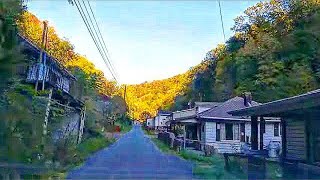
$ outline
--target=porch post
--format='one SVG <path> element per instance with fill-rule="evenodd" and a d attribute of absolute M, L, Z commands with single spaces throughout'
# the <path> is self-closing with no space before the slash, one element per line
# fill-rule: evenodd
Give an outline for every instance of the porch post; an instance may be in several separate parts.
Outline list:
<path fill-rule="evenodd" d="M 197 124 L 197 140 L 200 141 L 200 130 L 201 128 L 199 124 Z"/>
<path fill-rule="evenodd" d="M 251 116 L 251 138 L 252 150 L 258 150 L 258 125 L 257 116 Z"/>
<path fill-rule="evenodd" d="M 282 146 L 282 151 L 281 149 L 282 153 L 282 158 L 285 159 L 286 159 L 286 142 L 287 144 L 286 139 L 286 127 L 287 125 L 285 119 L 281 118 L 281 122 L 282 128 L 281 126 L 282 130 L 281 136 Z"/>
<path fill-rule="evenodd" d="M 186 125 L 184 125 L 184 132 L 183 145 L 184 150 L 186 147 Z"/>
<path fill-rule="evenodd" d="M 264 145 L 263 138 L 265 131 L 265 121 L 264 117 L 260 117 L 260 133 L 259 131 L 260 135 L 260 150 L 263 150 L 264 148 L 263 149 Z"/>

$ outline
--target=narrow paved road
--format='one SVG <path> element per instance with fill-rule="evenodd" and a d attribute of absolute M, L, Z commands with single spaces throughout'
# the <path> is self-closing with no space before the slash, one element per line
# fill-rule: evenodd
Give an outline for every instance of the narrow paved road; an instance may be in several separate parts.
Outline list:
<path fill-rule="evenodd" d="M 158 149 L 151 141 L 148 137 L 145 136 L 140 126 L 134 126 L 132 130 L 111 146 L 96 153 L 87 160 L 84 165 L 79 168 L 73 170 L 68 174 L 67 178 L 72 179 L 192 179 L 192 164 L 175 156 L 163 154 Z"/>

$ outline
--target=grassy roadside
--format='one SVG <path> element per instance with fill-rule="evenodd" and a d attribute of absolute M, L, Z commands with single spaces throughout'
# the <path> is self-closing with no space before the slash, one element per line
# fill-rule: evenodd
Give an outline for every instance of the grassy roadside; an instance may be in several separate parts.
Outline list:
<path fill-rule="evenodd" d="M 154 137 L 149 136 L 150 138 L 154 143 L 162 152 L 178 156 L 186 160 L 189 160 L 195 163 L 195 165 L 193 169 L 193 174 L 197 177 L 201 179 L 246 179 L 246 177 L 240 173 L 239 172 L 239 176 L 236 177 L 232 174 L 228 172 L 224 169 L 224 160 L 223 156 L 219 155 L 216 155 L 209 157 L 202 156 L 191 152 L 185 151 L 177 152 L 173 150 L 166 144 Z"/>
<path fill-rule="evenodd" d="M 85 140 L 79 144 L 73 149 L 68 150 L 70 155 L 71 153 L 71 157 L 67 158 L 69 159 L 68 166 L 66 166 L 62 168 L 54 170 L 53 171 L 41 176 L 40 179 L 66 179 L 67 173 L 70 170 L 74 168 L 82 165 L 89 156 L 98 151 L 113 144 L 116 140 L 114 138 L 110 139 L 106 138 L 102 136 L 97 136 L 99 137 L 95 137 L 89 138 Z"/>
<path fill-rule="evenodd" d="M 148 135 L 155 135 L 154 131 L 152 130 L 148 130 L 144 128 L 142 128 L 143 132 Z"/>
<path fill-rule="evenodd" d="M 56 178 L 65 179 L 68 171 L 78 166 L 81 166 L 89 156 L 98 151 L 113 144 L 116 140 L 117 139 L 111 138 L 107 138 L 101 135 L 100 136 L 88 138 L 76 146 L 76 148 L 70 150 L 69 154 L 73 155 L 70 159 L 69 165 L 66 167 L 57 171 L 51 172 L 47 174 L 42 178 L 46 179 L 52 177 Z M 125 122 L 117 122 L 114 124 L 119 126 L 121 130 L 121 134 L 124 134 L 128 132 L 132 129 L 132 125 Z"/>

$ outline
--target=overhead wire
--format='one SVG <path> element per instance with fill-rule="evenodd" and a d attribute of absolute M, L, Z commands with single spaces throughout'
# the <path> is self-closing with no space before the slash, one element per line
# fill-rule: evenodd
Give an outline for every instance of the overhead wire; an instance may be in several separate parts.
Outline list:
<path fill-rule="evenodd" d="M 224 41 L 226 41 L 225 32 L 224 28 L 224 24 L 223 20 L 221 7 L 220 0 L 218 0 L 220 15 L 220 16 L 222 28 L 223 33 Z"/>
<path fill-rule="evenodd" d="M 88 19 L 79 1 L 75 0 L 73 1 L 77 8 L 89 32 L 89 33 L 93 40 L 102 58 L 110 72 L 114 80 L 118 83 L 118 80 L 113 70 L 109 64 L 110 60 L 105 58 L 106 54 L 104 48 L 103 50 L 103 45 L 99 44 L 100 40 L 96 38 L 94 32 L 95 30 L 92 21 L 91 22 L 91 23 L 93 27 L 94 31 L 92 29 L 90 24 L 89 21 L 92 18 Z M 87 9 L 86 11 L 88 12 Z"/>
<path fill-rule="evenodd" d="M 103 45 L 105 50 L 106 50 L 107 59 L 111 59 L 111 56 L 109 52 L 103 37 L 98 24 L 93 11 L 90 3 L 89 0 L 87 0 L 88 5 L 94 20 L 98 30 L 98 32 L 100 36 L 102 41 L 102 45 Z M 118 76 L 117 72 L 113 65 L 111 60 L 109 60 L 109 64 L 110 62 L 111 67 L 115 73 L 118 78 Z"/>

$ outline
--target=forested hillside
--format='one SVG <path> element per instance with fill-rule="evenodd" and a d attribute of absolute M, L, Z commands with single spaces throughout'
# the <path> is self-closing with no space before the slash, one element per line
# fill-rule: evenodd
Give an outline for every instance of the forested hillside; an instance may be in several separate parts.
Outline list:
<path fill-rule="evenodd" d="M 63 65 L 70 70 L 73 70 L 73 73 L 80 79 L 86 80 L 86 82 L 83 82 L 83 86 L 85 86 L 85 91 L 89 88 L 96 89 L 99 94 L 110 96 L 116 93 L 116 86 L 115 82 L 107 80 L 104 76 L 103 72 L 97 69 L 92 62 L 85 57 L 75 52 L 73 46 L 67 39 L 63 39 L 58 36 L 54 29 L 55 28 L 51 26 L 49 21 L 49 26 L 48 37 L 49 41 L 48 42 L 47 52 L 54 57 Z M 41 41 L 43 29 L 43 22 L 39 20 L 36 16 L 26 10 L 21 16 L 17 23 L 19 31 L 23 36 L 27 38 L 34 43 L 39 47 L 41 47 Z"/>
<path fill-rule="evenodd" d="M 319 88 L 319 74 L 320 61 L 319 56 L 320 34 L 319 29 L 320 20 L 318 0 L 305 0 L 301 1 L 285 0 L 271 0 L 271 1 L 258 3 L 254 6 L 248 8 L 241 16 L 236 17 L 233 29 L 234 35 L 224 44 L 220 44 L 214 49 L 210 51 L 212 58 L 202 61 L 198 66 L 191 68 L 186 73 L 177 75 L 171 78 L 133 85 L 126 85 L 126 99 L 130 116 L 140 120 L 148 116 L 154 116 L 159 109 L 177 110 L 187 108 L 189 102 L 202 101 L 222 101 L 247 91 L 251 92 L 255 101 L 264 102 L 295 95 Z M 52 27 L 50 27 L 49 36 L 50 41 L 48 51 L 52 55 L 58 59 L 69 69 L 78 69 L 82 71 L 74 71 L 78 78 L 86 81 L 82 84 L 87 89 L 94 86 L 100 94 L 109 95 L 117 94 L 124 97 L 124 86 L 118 87 L 112 82 L 105 79 L 102 72 L 96 69 L 92 63 L 84 57 L 74 52 L 73 47 L 68 41 L 59 38 Z M 41 22 L 31 13 L 25 12 L 18 24 L 21 33 L 39 45 L 41 36 Z"/>
<path fill-rule="evenodd" d="M 199 74 L 196 79 L 195 84 L 200 86 L 196 89 L 201 91 L 198 100 L 201 98 L 205 101 L 220 101 L 225 100 L 233 96 L 240 95 L 246 91 L 252 92 L 254 100 L 264 102 L 297 95 L 314 89 L 319 88 L 320 48 L 320 1 L 316 0 L 304 0 L 300 1 L 286 0 L 272 0 L 269 2 L 261 2 L 247 9 L 242 16 L 235 18 L 235 23 L 233 29 L 235 33 L 225 44 L 219 46 L 213 50 L 215 57 L 208 69 L 203 73 Z"/>
<path fill-rule="evenodd" d="M 143 118 L 146 110 L 153 116 L 157 109 L 161 108 L 174 110 L 188 108 L 188 102 L 203 101 L 223 101 L 234 96 L 240 95 L 244 92 L 248 91 L 252 93 L 254 100 L 264 102 L 297 95 L 320 87 L 320 25 L 320 0 L 303 0 L 299 1 L 289 0 L 272 0 L 267 2 L 261 2 L 245 10 L 244 14 L 235 18 L 235 23 L 233 28 L 234 34 L 225 44 L 219 45 L 211 51 L 212 56 L 211 60 L 204 61 L 199 66 L 201 70 L 196 68 L 183 74 L 168 79 L 135 85 L 129 86 L 127 91 L 130 110 L 132 115 Z"/>
<path fill-rule="evenodd" d="M 27 11 L 24 1 L 16 0 L 0 1 L 0 109 L 0 162 L 16 162 L 40 164 L 49 163 L 49 167 L 58 162 L 58 168 L 63 168 L 81 163 L 89 154 L 111 143 L 114 139 L 105 137 L 105 133 L 112 132 L 116 129 L 115 124 L 128 129 L 129 120 L 126 116 L 126 105 L 122 98 L 116 95 L 117 87 L 115 83 L 106 79 L 103 73 L 99 70 L 87 59 L 83 56 L 74 52 L 73 46 L 66 40 L 61 38 L 55 33 L 54 28 L 49 26 L 47 53 L 54 57 L 60 65 L 47 72 L 56 75 L 50 83 L 54 83 L 59 80 L 70 77 L 72 75 L 64 76 L 62 72 L 67 72 L 63 69 L 68 69 L 76 78 L 75 82 L 67 84 L 77 92 L 69 91 L 63 91 L 53 84 L 46 83 L 46 89 L 36 89 L 33 82 L 27 82 L 27 69 L 40 61 L 36 56 L 32 56 L 33 51 L 27 51 L 31 43 L 39 48 L 45 49 L 41 44 L 43 29 L 43 23 L 36 17 Z M 23 43 L 19 43 L 18 33 L 24 37 Z M 85 116 L 84 124 L 79 125 Z M 56 97 L 52 96 L 54 90 Z M 73 122 L 77 122 L 73 125 L 69 125 Z M 27 40 L 31 42 L 26 44 Z M 71 101 L 76 103 L 72 105 Z"/>

